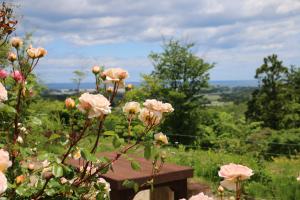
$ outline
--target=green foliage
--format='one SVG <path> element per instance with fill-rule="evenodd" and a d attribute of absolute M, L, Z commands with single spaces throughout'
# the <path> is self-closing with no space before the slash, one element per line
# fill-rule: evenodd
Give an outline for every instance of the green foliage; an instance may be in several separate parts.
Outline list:
<path fill-rule="evenodd" d="M 202 89 L 208 86 L 208 81 L 209 77 L 208 70 L 212 68 L 213 64 L 206 63 L 204 60 L 196 56 L 192 51 L 194 44 L 192 43 L 185 44 L 175 40 L 171 40 L 163 44 L 163 53 L 151 53 L 149 56 L 154 66 L 154 70 L 150 76 L 144 76 L 144 81 L 140 89 L 134 90 L 126 95 L 126 99 L 133 99 L 133 97 L 137 97 L 137 99 L 154 98 L 159 99 L 166 102 L 170 102 L 173 106 L 175 110 L 164 122 L 161 127 L 162 131 L 167 133 L 193 135 L 199 131 L 198 127 L 199 119 L 198 113 L 204 103 L 204 99 L 201 93 Z M 191 143 L 190 139 L 186 138 L 181 140 L 182 143 Z"/>
<path fill-rule="evenodd" d="M 252 94 L 252 99 L 248 103 L 248 109 L 246 113 L 247 119 L 251 121 L 262 121 L 265 127 L 269 127 L 275 129 L 290 128 L 294 128 L 299 127 L 299 108 L 300 110 L 299 99 L 300 93 L 297 93 L 298 86 L 297 85 L 299 77 L 299 70 L 293 69 L 289 72 L 289 69 L 283 65 L 282 61 L 278 61 L 277 55 L 272 55 L 264 58 L 264 64 L 256 70 L 256 74 L 255 77 L 260 81 L 259 88 L 255 90 Z"/>

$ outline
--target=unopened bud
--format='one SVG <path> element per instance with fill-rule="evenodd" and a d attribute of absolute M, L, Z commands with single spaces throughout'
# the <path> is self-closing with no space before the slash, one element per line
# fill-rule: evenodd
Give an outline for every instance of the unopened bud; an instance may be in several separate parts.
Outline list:
<path fill-rule="evenodd" d="M 28 166 L 29 171 L 30 170 L 34 170 L 35 165 L 33 163 L 29 163 Z"/>
<path fill-rule="evenodd" d="M 19 184 L 23 183 L 25 180 L 25 176 L 23 175 L 19 175 L 21 176 L 17 176 L 15 179 L 16 183 Z"/>
<path fill-rule="evenodd" d="M 9 61 L 13 62 L 17 59 L 17 55 L 15 53 L 11 52 L 9 52 L 7 58 Z"/>
<path fill-rule="evenodd" d="M 112 93 L 113 92 L 113 88 L 112 87 L 108 87 L 106 91 L 109 93 Z"/>
<path fill-rule="evenodd" d="M 218 188 L 218 192 L 223 193 L 224 192 L 224 188 L 220 185 Z"/>
<path fill-rule="evenodd" d="M 67 109 L 71 109 L 75 107 L 75 101 L 71 98 L 67 98 L 65 101 L 65 105 Z"/>
<path fill-rule="evenodd" d="M 42 173 L 42 177 L 47 180 L 53 177 L 53 176 L 52 172 L 48 171 L 46 171 Z"/>
<path fill-rule="evenodd" d="M 95 75 L 100 73 L 100 67 L 98 66 L 94 66 L 92 69 L 92 71 Z"/>

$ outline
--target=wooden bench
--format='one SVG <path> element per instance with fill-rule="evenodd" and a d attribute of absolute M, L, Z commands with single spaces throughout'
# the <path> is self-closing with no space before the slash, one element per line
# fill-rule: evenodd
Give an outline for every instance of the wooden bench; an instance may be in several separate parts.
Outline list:
<path fill-rule="evenodd" d="M 133 170 L 131 167 L 131 163 L 125 158 L 121 156 L 113 165 L 113 171 L 110 170 L 108 173 L 102 175 L 103 178 L 110 183 L 111 189 L 110 196 L 111 200 L 131 200 L 134 198 L 135 194 L 134 190 L 127 188 L 122 185 L 125 180 L 130 180 L 134 181 L 140 185 L 146 183 L 151 177 L 152 169 L 152 165 L 151 160 L 147 160 L 143 158 L 134 157 L 134 159 L 140 163 L 141 170 Z M 177 200 L 183 198 L 187 198 L 187 178 L 193 177 L 193 169 L 189 167 L 180 166 L 173 164 L 165 163 L 161 171 L 155 176 L 154 181 L 154 188 L 161 187 L 169 187 L 174 193 L 174 199 Z M 116 153 L 100 153 L 99 156 L 103 156 L 113 159 L 116 155 Z M 149 189 L 149 186 L 139 188 L 142 190 Z M 69 162 L 73 165 L 79 162 L 73 162 Z"/>

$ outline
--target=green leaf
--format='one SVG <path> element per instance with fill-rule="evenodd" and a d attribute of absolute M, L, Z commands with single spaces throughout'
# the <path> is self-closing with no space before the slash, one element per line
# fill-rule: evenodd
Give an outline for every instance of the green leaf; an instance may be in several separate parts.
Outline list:
<path fill-rule="evenodd" d="M 127 188 L 131 188 L 134 189 L 135 192 L 138 192 L 139 188 L 139 186 L 136 182 L 129 180 L 125 180 L 122 184 L 123 186 Z"/>
<path fill-rule="evenodd" d="M 57 164 L 55 164 L 52 169 L 52 172 L 54 176 L 58 178 L 59 177 L 63 176 L 63 167 Z"/>
<path fill-rule="evenodd" d="M 116 135 L 113 139 L 113 146 L 116 148 L 120 147 L 122 143 L 121 142 L 120 138 Z"/>
<path fill-rule="evenodd" d="M 148 160 L 151 158 L 152 150 L 151 145 L 147 145 L 149 144 L 145 145 L 144 152 L 144 158 Z"/>
<path fill-rule="evenodd" d="M 3 112 L 11 114 L 15 114 L 16 112 L 16 110 L 12 107 L 8 105 L 1 103 L 0 104 L 0 112 Z"/>
<path fill-rule="evenodd" d="M 117 134 L 113 131 L 105 131 L 103 134 L 103 135 L 108 136 L 115 136 Z"/>
<path fill-rule="evenodd" d="M 141 169 L 140 164 L 136 161 L 131 161 L 131 168 L 134 170 L 140 170 Z"/>
<path fill-rule="evenodd" d="M 88 150 L 84 149 L 81 149 L 81 154 L 84 159 L 88 161 L 96 162 L 97 161 L 97 157 L 93 154 L 91 154 Z"/>
<path fill-rule="evenodd" d="M 45 191 L 48 196 L 52 196 L 55 195 L 56 191 L 55 189 L 51 188 L 47 189 L 45 189 Z"/>
<path fill-rule="evenodd" d="M 59 134 L 52 134 L 49 139 L 50 140 L 54 140 L 61 137 Z"/>

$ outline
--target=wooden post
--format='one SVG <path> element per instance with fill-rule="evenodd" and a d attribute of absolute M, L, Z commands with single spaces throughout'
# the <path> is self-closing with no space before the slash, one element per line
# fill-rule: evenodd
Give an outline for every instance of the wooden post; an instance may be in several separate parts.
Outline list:
<path fill-rule="evenodd" d="M 178 199 L 185 198 L 186 200 L 187 196 L 187 179 L 184 179 L 180 180 L 171 182 L 169 187 L 173 190 L 174 194 L 174 199 L 176 200 L 180 200 Z"/>

